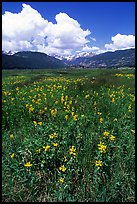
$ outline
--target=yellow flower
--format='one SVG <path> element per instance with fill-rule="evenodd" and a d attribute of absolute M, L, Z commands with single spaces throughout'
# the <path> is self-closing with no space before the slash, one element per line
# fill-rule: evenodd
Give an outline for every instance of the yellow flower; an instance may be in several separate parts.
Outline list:
<path fill-rule="evenodd" d="M 44 151 L 48 151 L 50 148 L 50 146 L 48 145 L 45 146 L 47 147 L 43 146 L 44 150 Z"/>
<path fill-rule="evenodd" d="M 131 132 L 135 134 L 135 130 L 132 129 Z"/>
<path fill-rule="evenodd" d="M 39 149 L 35 151 L 38 153 L 40 153 L 41 149 Z"/>
<path fill-rule="evenodd" d="M 110 140 L 115 140 L 117 138 L 115 136 L 111 135 L 110 138 Z"/>
<path fill-rule="evenodd" d="M 108 137 L 109 133 L 110 132 L 105 131 L 104 134 L 105 137 Z"/>
<path fill-rule="evenodd" d="M 57 109 L 53 109 L 52 111 L 51 109 L 51 115 L 55 117 L 57 113 Z"/>
<path fill-rule="evenodd" d="M 13 152 L 10 156 L 12 158 L 12 160 L 15 155 Z"/>
<path fill-rule="evenodd" d="M 19 87 L 17 87 L 16 89 L 18 92 L 19 88 Z"/>
<path fill-rule="evenodd" d="M 72 146 L 69 150 L 70 155 L 76 155 L 76 147 L 74 146 Z"/>
<path fill-rule="evenodd" d="M 14 139 L 14 135 L 12 134 L 10 134 L 10 139 Z"/>
<path fill-rule="evenodd" d="M 99 170 L 102 165 L 102 161 L 100 160 L 96 160 L 95 166 L 96 165 L 98 168 Z"/>
<path fill-rule="evenodd" d="M 33 106 L 32 108 L 31 106 L 29 109 L 29 112 L 33 112 L 34 110 Z"/>
<path fill-rule="evenodd" d="M 66 156 L 64 156 L 64 162 L 68 161 L 67 160 Z"/>
<path fill-rule="evenodd" d="M 64 173 L 66 170 L 66 169 L 63 164 L 60 168 L 59 166 L 59 170 L 63 171 Z"/>
<path fill-rule="evenodd" d="M 29 162 L 28 161 L 27 163 L 23 165 L 26 167 L 31 167 L 33 165 Z"/>
<path fill-rule="evenodd" d="M 30 104 L 26 104 L 26 109 L 29 105 Z"/>
<path fill-rule="evenodd" d="M 64 183 L 64 178 L 60 178 L 59 181 L 60 183 Z"/>
<path fill-rule="evenodd" d="M 100 142 L 100 144 L 98 144 L 98 149 L 99 149 L 101 153 L 106 153 L 106 151 L 107 147 L 103 144 L 105 143 Z"/>
<path fill-rule="evenodd" d="M 101 118 L 99 120 L 101 124 L 103 122 L 103 118 Z"/>
<path fill-rule="evenodd" d="M 68 115 L 65 116 L 66 122 L 68 119 Z"/>
<path fill-rule="evenodd" d="M 116 122 L 117 120 L 117 118 L 113 118 L 115 119 L 112 121 Z"/>
<path fill-rule="evenodd" d="M 78 115 L 74 115 L 73 118 L 76 122 L 78 119 Z"/>
<path fill-rule="evenodd" d="M 115 100 L 113 97 L 111 101 L 113 104 Z"/>
<path fill-rule="evenodd" d="M 38 122 L 37 124 L 42 125 L 42 122 Z"/>
<path fill-rule="evenodd" d="M 37 123 L 36 120 L 35 122 L 34 120 L 33 122 L 36 127 Z"/>
<path fill-rule="evenodd" d="M 58 143 L 53 143 L 53 144 L 56 148 L 58 145 Z"/>
<path fill-rule="evenodd" d="M 50 139 L 52 139 L 56 137 L 57 135 L 57 133 L 55 131 L 54 133 L 49 135 Z"/>
<path fill-rule="evenodd" d="M 99 115 L 103 114 L 101 112 L 97 112 L 98 116 Z"/>

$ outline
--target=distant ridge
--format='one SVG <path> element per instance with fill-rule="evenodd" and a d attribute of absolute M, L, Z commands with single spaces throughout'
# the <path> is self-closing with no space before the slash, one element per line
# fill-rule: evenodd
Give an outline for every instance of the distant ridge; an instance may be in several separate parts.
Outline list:
<path fill-rule="evenodd" d="M 2 53 L 2 69 L 51 69 L 62 68 L 66 66 L 65 63 L 60 60 L 55 58 L 55 57 L 48 56 L 47 54 L 38 52 L 24 51 L 20 52 L 18 52 L 12 55 L 9 55 Z"/>
<path fill-rule="evenodd" d="M 112 52 L 108 52 L 100 54 L 90 57 L 80 57 L 76 59 L 71 61 L 71 65 L 78 66 L 83 66 L 89 68 L 109 68 L 116 67 L 114 68 L 121 67 L 126 67 L 124 66 L 131 67 L 135 67 L 135 49 L 133 48 L 124 50 L 119 50 Z"/>
<path fill-rule="evenodd" d="M 96 55 L 87 55 L 80 57 L 75 58 L 75 57 L 72 58 L 68 60 L 64 59 L 61 60 L 56 58 L 52 56 L 50 56 L 44 53 L 38 52 L 24 51 L 15 53 L 15 54 L 10 55 L 3 52 L 2 53 L 2 69 L 50 69 L 65 68 L 70 67 L 77 68 L 75 67 L 92 68 L 108 68 L 129 67 L 135 67 L 135 50 L 136 49 L 133 48 L 124 50 L 119 50 L 112 52 L 108 52 Z"/>

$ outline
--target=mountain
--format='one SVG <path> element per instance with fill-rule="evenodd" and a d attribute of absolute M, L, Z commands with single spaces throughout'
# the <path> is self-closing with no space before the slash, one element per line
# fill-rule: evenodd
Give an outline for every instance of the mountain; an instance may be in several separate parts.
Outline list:
<path fill-rule="evenodd" d="M 91 57 L 95 55 L 97 55 L 91 52 L 90 53 L 88 52 L 81 52 L 79 53 L 78 53 L 74 55 L 61 56 L 56 54 L 50 56 L 54 56 L 54 57 L 64 61 L 66 62 L 70 62 L 80 57 Z"/>
<path fill-rule="evenodd" d="M 89 56 L 85 57 L 80 57 L 75 59 L 71 61 L 71 66 L 81 66 L 89 68 L 105 68 L 120 67 L 124 67 L 126 66 L 131 67 L 135 67 L 135 49 L 133 48 L 125 50 L 119 50 L 112 52 L 107 52 L 90 57 Z"/>
<path fill-rule="evenodd" d="M 2 69 L 37 69 L 44 69 L 61 68 L 66 67 L 66 64 L 60 60 L 55 58 L 55 57 L 48 56 L 48 55 L 43 53 L 37 52 L 25 51 L 21 51 L 23 52 L 18 52 L 12 55 L 9 55 L 2 53 Z"/>

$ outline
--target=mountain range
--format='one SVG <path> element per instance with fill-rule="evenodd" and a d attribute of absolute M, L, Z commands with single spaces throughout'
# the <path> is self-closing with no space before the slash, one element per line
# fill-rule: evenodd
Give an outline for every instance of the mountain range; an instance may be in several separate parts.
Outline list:
<path fill-rule="evenodd" d="M 135 67 L 135 50 L 136 49 L 133 48 L 124 50 L 119 50 L 112 52 L 107 52 L 100 54 L 96 55 L 92 53 L 78 53 L 77 55 L 69 56 L 65 58 L 56 55 L 52 56 L 50 56 L 44 53 L 27 51 L 18 52 L 13 54 L 13 53 L 9 51 L 8 53 L 3 52 L 2 55 L 2 69 L 16 69 L 14 68 L 23 69 L 48 69 L 74 67 L 74 68 L 78 67 L 89 68 L 110 68 L 115 67 L 113 68 L 124 67 Z"/>
<path fill-rule="evenodd" d="M 2 68 L 5 69 L 40 69 L 50 69 L 59 68 L 63 68 L 67 65 L 64 62 L 54 57 L 52 57 L 44 53 L 37 52 L 25 51 L 21 51 L 23 52 L 18 52 L 14 54 L 11 55 L 9 54 L 2 53 Z"/>

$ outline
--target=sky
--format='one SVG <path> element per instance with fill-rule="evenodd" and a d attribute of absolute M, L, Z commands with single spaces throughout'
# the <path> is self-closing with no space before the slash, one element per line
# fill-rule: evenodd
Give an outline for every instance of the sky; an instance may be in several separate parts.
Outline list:
<path fill-rule="evenodd" d="M 54 55 L 67 56 L 87 52 L 92 52 L 98 54 L 108 51 L 112 51 L 133 48 L 135 47 L 135 2 L 2 2 L 2 50 L 15 52 L 20 51 L 34 51 L 43 52 L 50 55 Z"/>

